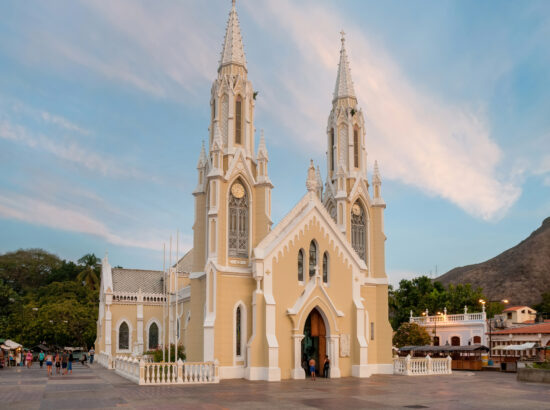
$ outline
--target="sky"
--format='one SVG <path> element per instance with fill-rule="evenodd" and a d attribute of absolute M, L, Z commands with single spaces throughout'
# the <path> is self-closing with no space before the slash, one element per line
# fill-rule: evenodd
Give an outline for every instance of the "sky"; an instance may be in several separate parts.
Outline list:
<path fill-rule="evenodd" d="M 382 177 L 382 194 L 385 200 L 386 269 L 391 283 L 422 274 L 435 276 L 455 267 L 485 261 L 526 238 L 550 212 L 550 1 L 419 1 L 237 0 L 250 81 L 258 92 L 255 115 L 256 139 L 263 128 L 270 157 L 269 172 L 273 183 L 272 218 L 276 224 L 303 196 L 310 157 L 326 175 L 326 127 L 338 65 L 341 29 L 346 32 L 346 45 L 356 93 L 365 115 L 369 174 L 376 158 Z M 94 1 L 90 0 L 1 1 L 0 7 L 0 253 L 38 246 L 72 261 L 91 251 L 101 257 L 108 251 L 111 264 L 134 268 L 162 269 L 162 246 L 173 236 L 173 258 L 191 248 L 196 167 L 202 141 L 208 139 L 210 89 L 216 74 L 231 2 L 227 0 Z"/>

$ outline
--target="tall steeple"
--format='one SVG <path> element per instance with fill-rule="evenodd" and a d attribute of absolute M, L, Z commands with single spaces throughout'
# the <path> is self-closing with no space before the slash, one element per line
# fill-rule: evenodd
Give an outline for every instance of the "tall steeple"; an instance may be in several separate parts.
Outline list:
<path fill-rule="evenodd" d="M 351 76 L 351 73 L 348 60 L 347 53 L 345 46 L 345 33 L 343 30 L 340 32 L 341 36 L 341 43 L 340 57 L 334 93 L 333 97 L 333 101 L 342 98 L 351 98 L 356 99 L 356 97 Z"/>
<path fill-rule="evenodd" d="M 218 70 L 221 70 L 223 66 L 234 64 L 242 66 L 246 71 L 246 61 L 239 22 L 235 5 L 235 0 L 233 0 L 226 29 L 226 32 Z"/>

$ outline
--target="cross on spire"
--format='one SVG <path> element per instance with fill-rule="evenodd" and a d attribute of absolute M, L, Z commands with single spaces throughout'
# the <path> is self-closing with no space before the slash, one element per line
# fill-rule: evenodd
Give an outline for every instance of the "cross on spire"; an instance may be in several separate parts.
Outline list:
<path fill-rule="evenodd" d="M 341 37 L 341 42 L 344 43 L 345 41 L 345 34 L 346 34 L 343 29 L 340 31 Z"/>

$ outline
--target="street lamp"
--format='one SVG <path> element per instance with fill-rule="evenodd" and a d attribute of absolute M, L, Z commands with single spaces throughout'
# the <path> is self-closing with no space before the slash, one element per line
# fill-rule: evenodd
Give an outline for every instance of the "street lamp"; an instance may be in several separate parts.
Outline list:
<path fill-rule="evenodd" d="M 492 347 L 493 349 L 492 342 L 492 320 L 488 318 L 486 319 L 489 329 L 489 356 L 492 360 Z M 508 304 L 510 300 L 506 299 L 496 300 L 491 300 L 487 301 L 483 299 L 479 299 L 479 303 L 481 303 L 483 307 L 483 311 L 485 311 L 485 305 L 488 303 L 501 303 Z"/>
<path fill-rule="evenodd" d="M 438 311 L 435 317 L 434 322 L 434 327 L 433 331 L 434 339 L 434 343 L 437 336 L 437 325 L 438 317 L 443 316 L 443 313 Z M 422 316 L 424 316 L 426 317 L 426 321 L 428 321 L 427 314 L 427 312 L 422 312 Z M 438 346 L 439 344 L 439 338 L 438 340 Z M 435 347 L 435 344 L 434 345 Z"/>

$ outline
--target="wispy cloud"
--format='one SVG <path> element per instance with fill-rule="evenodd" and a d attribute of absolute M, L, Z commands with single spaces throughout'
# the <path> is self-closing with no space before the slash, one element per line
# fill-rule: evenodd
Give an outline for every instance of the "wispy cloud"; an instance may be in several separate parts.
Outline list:
<path fill-rule="evenodd" d="M 516 201 L 522 190 L 497 172 L 497 166 L 502 158 L 501 149 L 491 137 L 487 118 L 481 110 L 447 101 L 428 91 L 416 88 L 387 53 L 363 34 L 359 28 L 346 24 L 352 73 L 360 104 L 365 108 L 367 124 L 367 147 L 371 158 L 377 158 L 381 164 L 383 176 L 402 181 L 427 193 L 445 198 L 475 216 L 487 219 L 498 218 Z M 289 119 L 286 124 L 291 132 L 300 134 L 303 148 L 309 150 L 316 146 L 321 153 L 326 148 L 318 141 L 324 141 L 324 127 L 312 127 L 311 124 L 326 124 L 328 113 L 327 107 L 331 100 L 338 59 L 338 33 L 344 20 L 335 9 L 331 10 L 312 1 L 297 3 L 284 0 L 266 0 L 263 7 L 247 7 L 259 24 L 267 20 L 273 35 L 287 35 L 292 39 L 285 44 L 294 44 L 298 50 L 291 58 L 292 74 L 275 82 L 266 81 L 261 85 L 276 97 L 269 101 L 270 114 Z M 331 82 L 322 82 L 330 76 Z"/>
<path fill-rule="evenodd" d="M 40 117 L 45 121 L 61 127 L 67 130 L 77 132 L 86 135 L 90 134 L 90 131 L 79 126 L 73 123 L 67 119 L 61 116 L 55 115 L 45 111 L 40 112 Z"/>
<path fill-rule="evenodd" d="M 5 119 L 0 119 L 0 138 L 3 139 L 23 144 L 28 147 L 41 150 L 49 153 L 61 159 L 83 167 L 91 171 L 98 172 L 102 175 L 113 177 L 124 177 L 153 180 L 154 178 L 132 167 L 123 165 L 111 158 L 106 154 L 100 154 L 88 148 L 84 148 L 73 140 L 62 140 L 35 133 L 26 127 L 19 124 L 15 124 Z"/>

